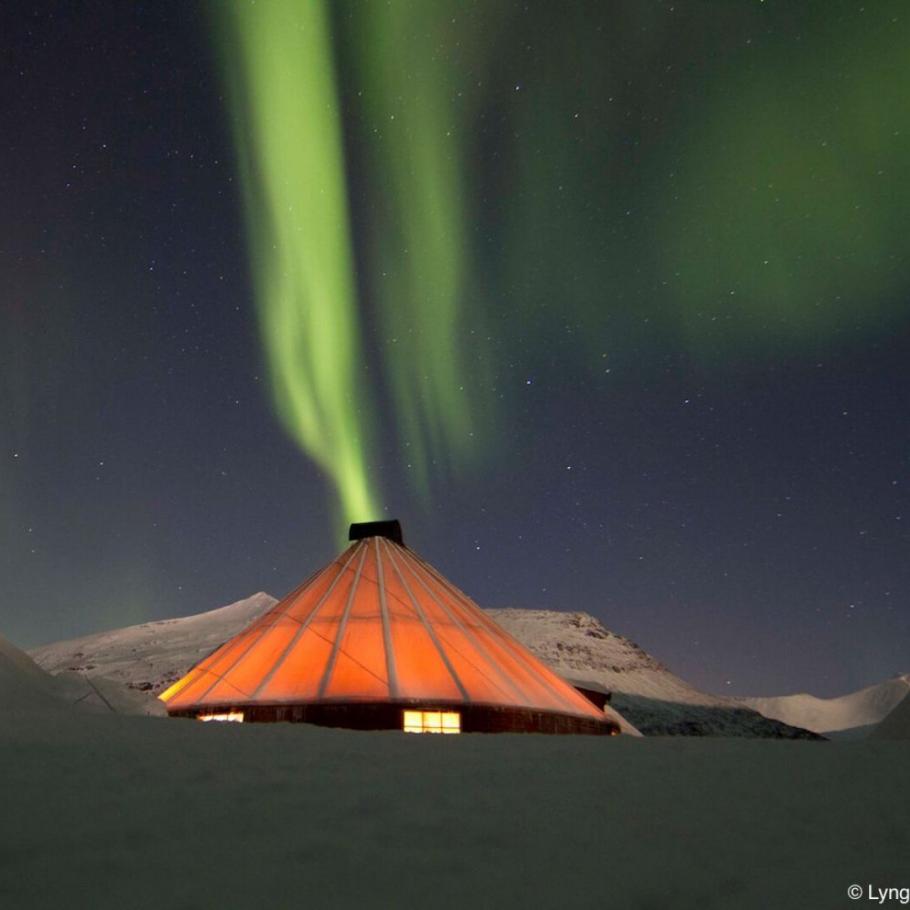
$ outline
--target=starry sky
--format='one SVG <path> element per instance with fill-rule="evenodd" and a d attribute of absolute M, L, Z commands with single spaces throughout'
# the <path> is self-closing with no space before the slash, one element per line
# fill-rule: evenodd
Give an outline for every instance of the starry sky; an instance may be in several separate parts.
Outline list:
<path fill-rule="evenodd" d="M 283 374 L 268 343 L 262 254 L 275 246 L 253 209 L 259 127 L 280 109 L 251 89 L 249 3 L 15 1 L 0 8 L 0 287 L 0 632 L 22 646 L 213 608 L 262 590 L 280 597 L 337 552 L 344 511 L 332 473 L 355 435 L 376 516 L 401 518 L 407 542 L 483 605 L 588 611 L 709 692 L 838 694 L 910 669 L 910 63 L 910 18 L 902 3 L 666 2 L 341 2 L 324 7 L 324 41 L 284 81 L 289 106 L 328 72 L 333 95 L 316 98 L 338 141 L 304 155 L 313 134 L 305 117 L 299 154 L 282 165 L 319 188 L 331 165 L 344 219 L 312 209 L 298 256 L 317 277 L 337 244 L 314 256 L 319 231 L 346 228 L 348 322 L 341 347 L 300 339 L 300 370 L 337 395 L 344 432 L 299 433 L 275 383 Z M 258 49 L 285 74 L 281 46 Z M 275 0 L 293 31 L 296 4 Z"/>

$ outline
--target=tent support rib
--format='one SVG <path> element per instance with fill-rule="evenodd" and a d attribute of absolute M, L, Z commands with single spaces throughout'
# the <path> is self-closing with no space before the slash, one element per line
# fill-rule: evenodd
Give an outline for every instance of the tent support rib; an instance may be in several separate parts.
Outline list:
<path fill-rule="evenodd" d="M 468 692 L 451 663 L 436 634 L 431 624 L 428 620 L 423 610 L 399 568 L 397 561 L 390 545 L 383 541 L 383 545 L 388 551 L 389 559 L 396 573 L 398 578 L 408 595 L 415 611 L 421 620 L 427 632 L 452 678 L 462 695 L 465 702 L 470 704 L 471 700 Z"/>
<path fill-rule="evenodd" d="M 330 657 L 320 682 L 317 696 L 320 700 L 325 697 L 325 693 L 336 663 L 353 603 L 360 580 L 367 551 L 365 544 L 361 549 L 361 555 L 349 595 L 337 630 Z"/>
<path fill-rule="evenodd" d="M 384 575 L 381 556 L 379 548 L 379 537 L 374 538 L 377 571 L 377 580 L 379 595 L 380 613 L 385 653 L 388 684 L 390 698 L 397 698 L 399 694 L 397 675 L 393 646 L 391 638 L 391 630 L 386 593 Z"/>
<path fill-rule="evenodd" d="M 432 589 L 411 565 L 410 570 L 415 579 L 437 606 L 445 612 L 453 622 L 474 644 L 478 651 L 490 664 L 495 666 L 496 661 L 484 644 L 482 640 L 470 625 L 462 623 L 451 606 L 443 601 Z M 523 703 L 527 701 L 529 697 L 525 691 L 509 676 L 504 676 L 505 680 L 511 688 L 513 695 Z M 502 686 L 487 677 L 488 681 L 502 691 Z M 413 553 L 417 567 L 423 570 L 422 564 L 416 557 Z"/>
<path fill-rule="evenodd" d="M 429 577 L 434 579 L 448 591 L 455 601 L 464 604 L 477 613 L 487 631 L 492 633 L 505 650 L 513 655 L 520 656 L 527 650 L 512 636 L 507 633 L 496 623 L 475 603 L 433 567 L 414 553 L 415 562 Z M 560 695 L 560 688 L 554 687 L 553 682 L 564 685 L 574 700 L 576 694 L 583 703 L 588 700 L 545 664 L 541 662 L 541 673 L 540 684 L 556 698 L 565 698 L 565 691 Z"/>
<path fill-rule="evenodd" d="M 262 628 L 257 636 L 243 649 L 223 672 L 217 673 L 208 668 L 200 668 L 201 672 L 213 676 L 213 680 L 203 693 L 193 698 L 193 703 L 201 703 L 217 684 L 225 678 L 239 663 L 265 636 L 274 626 L 274 622 L 270 624 L 263 623 Z M 281 613 L 275 613 L 276 608 L 281 605 L 281 602 L 274 607 L 264 615 L 263 620 L 273 614 L 276 622 L 278 617 L 286 615 L 293 603 L 296 595 L 330 568 L 334 561 L 330 566 L 313 574 L 309 579 L 295 589 L 294 596 L 285 599 L 287 602 Z M 243 692 L 232 684 L 230 685 L 247 698 L 248 694 Z M 182 694 L 178 692 L 176 697 Z"/>
<path fill-rule="evenodd" d="M 272 667 L 257 687 L 251 697 L 255 699 L 268 684 L 289 655 L 313 620 L 324 605 L 337 584 L 344 575 L 356 555 L 356 549 L 352 549 L 351 555 L 342 567 L 316 605 L 311 611 L 281 655 L 277 658 Z"/>

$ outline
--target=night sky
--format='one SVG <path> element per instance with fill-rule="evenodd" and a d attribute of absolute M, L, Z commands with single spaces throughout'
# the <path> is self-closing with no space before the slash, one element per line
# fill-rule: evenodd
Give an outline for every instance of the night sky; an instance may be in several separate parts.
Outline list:
<path fill-rule="evenodd" d="M 327 9 L 321 53 L 290 54 L 250 17 L 286 16 L 286 33 L 316 40 L 295 18 L 314 3 L 14 2 L 0 7 L 0 492 L 0 632 L 22 646 L 213 608 L 263 590 L 280 597 L 336 553 L 346 510 L 334 471 L 351 464 L 381 515 L 402 519 L 406 541 L 482 605 L 589 611 L 695 684 L 716 693 L 835 695 L 910 669 L 910 69 L 910 14 L 903 3 L 779 2 L 336 2 Z M 312 331 L 280 327 L 269 346 L 270 279 L 299 267 L 306 280 L 334 287 Z M 263 180 L 292 192 L 298 178 L 322 200 L 295 213 L 293 254 L 281 261 Z M 297 424 L 281 379 L 320 387 L 322 416 L 308 435 Z M 257 160 L 269 129 L 285 130 L 283 154 Z M 348 313 L 335 344 L 318 334 Z"/>

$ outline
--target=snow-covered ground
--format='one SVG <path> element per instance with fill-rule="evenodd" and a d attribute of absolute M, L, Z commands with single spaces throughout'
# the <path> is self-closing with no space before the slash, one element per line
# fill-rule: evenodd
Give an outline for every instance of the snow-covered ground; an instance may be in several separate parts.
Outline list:
<path fill-rule="evenodd" d="M 200 724 L 190 721 L 89 714 L 32 706 L 0 709 L 0 906 L 7 908 L 69 907 L 108 910 L 159 908 L 341 907 L 630 908 L 721 910 L 848 907 L 848 885 L 910 886 L 910 791 L 904 785 L 907 743 L 866 741 L 843 743 L 703 738 L 561 737 L 517 735 L 441 737 L 342 731 L 299 725 Z"/>

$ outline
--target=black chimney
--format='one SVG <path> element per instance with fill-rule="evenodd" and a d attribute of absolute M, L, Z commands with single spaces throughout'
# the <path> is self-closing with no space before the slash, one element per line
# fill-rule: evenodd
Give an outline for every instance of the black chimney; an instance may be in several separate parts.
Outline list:
<path fill-rule="evenodd" d="M 399 520 L 380 521 L 354 523 L 350 525 L 349 534 L 349 540 L 354 541 L 372 537 L 385 537 L 404 547 L 403 535 Z"/>

